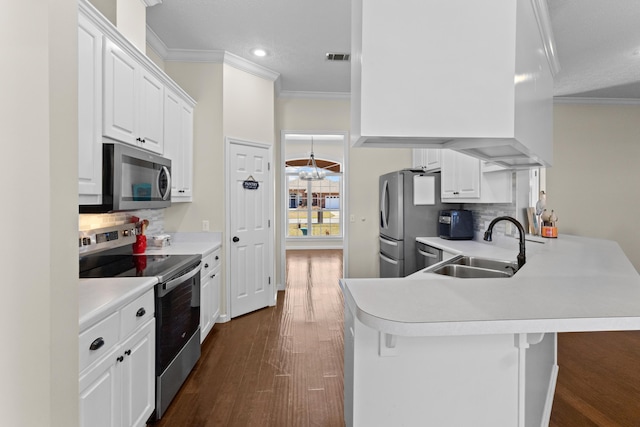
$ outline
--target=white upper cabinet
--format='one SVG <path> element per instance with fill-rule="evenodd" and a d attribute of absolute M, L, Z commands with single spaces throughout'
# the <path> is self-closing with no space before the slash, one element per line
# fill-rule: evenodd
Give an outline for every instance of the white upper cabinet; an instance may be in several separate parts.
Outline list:
<path fill-rule="evenodd" d="M 436 149 L 419 149 L 417 148 L 412 150 L 412 168 L 425 170 L 426 171 L 435 171 L 440 170 L 441 166 L 441 152 L 444 150 Z"/>
<path fill-rule="evenodd" d="M 441 173 L 441 198 L 443 202 L 458 203 L 512 203 L 513 183 L 513 170 L 496 168 L 487 166 L 485 162 L 465 154 L 446 149 L 441 151 L 442 160 Z"/>
<path fill-rule="evenodd" d="M 165 97 L 164 115 L 165 157 L 172 160 L 172 202 L 192 202 L 193 167 L 193 107 L 187 103 L 170 90 L 165 90 Z"/>
<path fill-rule="evenodd" d="M 475 199 L 480 198 L 480 160 L 451 150 L 442 150 L 443 165 L 441 175 L 441 199 L 448 199 Z"/>
<path fill-rule="evenodd" d="M 359 146 L 410 147 L 419 148 L 454 148 L 478 158 L 489 159 L 509 167 L 549 166 L 552 159 L 552 98 L 553 80 L 548 46 L 553 39 L 543 32 L 548 15 L 545 2 L 526 0 L 493 0 L 489 3 L 470 0 L 390 2 L 385 0 L 355 0 L 352 4 L 352 30 L 351 117 L 352 145 Z"/>
<path fill-rule="evenodd" d="M 78 168 L 79 200 L 80 204 L 102 204 L 102 134 L 101 130 L 102 110 L 102 61 L 103 35 L 95 25 L 82 15 L 79 15 L 78 24 L 78 155 Z"/>
<path fill-rule="evenodd" d="M 160 81 L 149 73 L 133 58 L 112 41 L 107 39 L 105 47 L 104 72 L 104 117 L 103 128 L 104 136 L 149 150 L 159 154 L 163 154 L 163 102 L 164 87 Z"/>

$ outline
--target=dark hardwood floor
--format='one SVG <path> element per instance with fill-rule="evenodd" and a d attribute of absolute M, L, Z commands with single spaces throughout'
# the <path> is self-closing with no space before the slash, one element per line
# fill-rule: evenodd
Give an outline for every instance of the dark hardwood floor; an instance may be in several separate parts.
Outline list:
<path fill-rule="evenodd" d="M 342 251 L 322 250 L 318 251 L 288 251 L 287 256 L 287 291 L 279 292 L 277 306 L 263 309 L 215 326 L 203 345 L 201 358 L 165 415 L 154 427 L 249 426 L 304 427 L 308 426 L 343 427 L 343 302 L 338 280 L 342 275 Z M 558 355 L 560 369 L 553 406 L 550 427 L 640 427 L 640 332 L 560 333 Z"/>
<path fill-rule="evenodd" d="M 215 326 L 203 344 L 201 358 L 163 417 L 154 427 L 247 426 L 301 427 L 310 426 L 343 426 L 343 298 L 337 281 L 342 275 L 342 250 L 300 251 L 287 251 L 287 291 L 278 293 L 277 306 L 263 309 Z"/>

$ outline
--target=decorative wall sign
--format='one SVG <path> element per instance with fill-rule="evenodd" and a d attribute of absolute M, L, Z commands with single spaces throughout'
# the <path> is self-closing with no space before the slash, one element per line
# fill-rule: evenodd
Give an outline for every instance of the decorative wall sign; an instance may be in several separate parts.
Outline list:
<path fill-rule="evenodd" d="M 257 190 L 259 186 L 259 182 L 257 181 L 250 175 L 243 183 L 243 188 L 249 190 Z"/>

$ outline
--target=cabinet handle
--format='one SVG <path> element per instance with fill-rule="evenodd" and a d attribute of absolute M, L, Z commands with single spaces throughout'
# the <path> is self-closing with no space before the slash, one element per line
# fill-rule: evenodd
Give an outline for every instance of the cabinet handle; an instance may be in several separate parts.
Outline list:
<path fill-rule="evenodd" d="M 136 317 L 141 317 L 145 315 L 146 313 L 146 311 L 144 307 L 141 307 L 136 313 Z"/>
<path fill-rule="evenodd" d="M 105 343 L 103 337 L 99 337 L 92 342 L 89 348 L 89 349 L 93 351 L 97 350 L 102 347 Z"/>
<path fill-rule="evenodd" d="M 215 256 L 215 260 L 219 260 L 219 256 Z"/>
<path fill-rule="evenodd" d="M 123 356 L 119 356 L 118 358 L 117 356 L 117 362 L 121 362 L 125 359 L 124 358 Z"/>
<path fill-rule="evenodd" d="M 146 140 L 145 139 L 141 139 L 142 144 L 143 143 L 146 143 Z"/>
<path fill-rule="evenodd" d="M 204 268 L 209 268 L 209 264 L 207 263 L 205 263 Z"/>
<path fill-rule="evenodd" d="M 184 191 L 186 190 L 180 190 L 177 192 L 182 193 L 186 192 Z"/>
<path fill-rule="evenodd" d="M 209 277 L 212 278 L 216 277 L 215 276 L 215 274 L 213 274 Z"/>
<path fill-rule="evenodd" d="M 126 351 L 125 350 L 125 355 L 129 356 L 130 354 L 131 356 L 131 351 L 130 349 Z"/>

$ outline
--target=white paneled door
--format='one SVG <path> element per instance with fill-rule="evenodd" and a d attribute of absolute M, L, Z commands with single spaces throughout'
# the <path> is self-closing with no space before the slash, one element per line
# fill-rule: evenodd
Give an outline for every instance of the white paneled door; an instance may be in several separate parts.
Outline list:
<path fill-rule="evenodd" d="M 229 147 L 229 175 L 228 179 L 229 205 L 230 289 L 230 312 L 232 318 L 263 308 L 273 303 L 275 285 L 273 284 L 271 255 L 274 251 L 271 235 L 270 202 L 273 198 L 273 188 L 270 177 L 270 149 L 266 146 L 230 140 Z"/>

